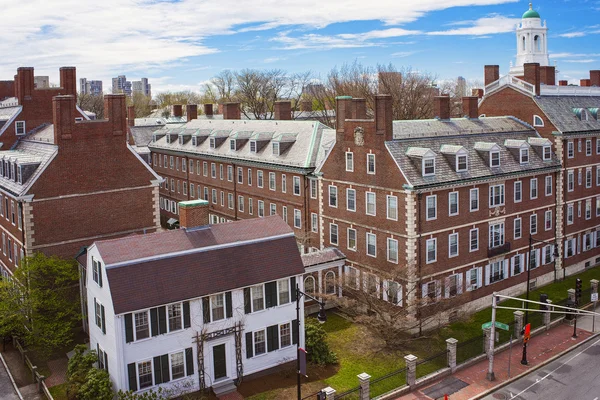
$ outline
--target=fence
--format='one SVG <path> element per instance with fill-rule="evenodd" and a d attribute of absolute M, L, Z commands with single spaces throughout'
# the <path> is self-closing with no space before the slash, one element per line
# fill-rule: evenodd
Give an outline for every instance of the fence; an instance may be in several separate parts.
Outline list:
<path fill-rule="evenodd" d="M 40 374 L 37 370 L 37 366 L 34 365 L 26 354 L 29 350 L 24 349 L 22 345 L 19 341 L 17 337 L 13 337 L 13 346 L 18 350 L 21 355 L 22 360 L 24 365 L 28 367 L 32 374 L 33 383 L 36 383 L 38 388 L 38 392 L 44 395 L 49 400 L 54 400 L 52 395 L 50 393 L 48 388 L 45 383 L 46 377 Z"/>
<path fill-rule="evenodd" d="M 457 348 L 457 364 L 461 364 L 470 359 L 478 356 L 484 353 L 484 334 L 473 338 L 461 343 L 458 343 Z"/>
<path fill-rule="evenodd" d="M 372 398 L 388 392 L 395 389 L 406 385 L 406 377 L 407 369 L 408 368 L 404 367 L 377 378 L 371 379 L 370 384 L 370 398 Z"/>
<path fill-rule="evenodd" d="M 416 363 L 416 368 L 417 378 L 427 375 L 443 368 L 448 367 L 448 350 L 444 350 L 427 358 L 420 360 Z"/>
<path fill-rule="evenodd" d="M 358 386 L 345 392 L 340 393 L 335 395 L 335 399 L 343 399 L 341 398 L 348 400 L 359 400 L 361 399 L 362 391 L 360 386 Z"/>

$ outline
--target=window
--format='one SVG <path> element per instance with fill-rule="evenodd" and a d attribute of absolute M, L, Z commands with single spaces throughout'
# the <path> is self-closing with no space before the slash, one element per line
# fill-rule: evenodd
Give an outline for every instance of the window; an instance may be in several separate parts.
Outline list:
<path fill-rule="evenodd" d="M 174 192 L 175 190 L 175 181 L 172 177 L 171 179 L 171 191 Z"/>
<path fill-rule="evenodd" d="M 171 379 L 173 380 L 181 378 L 185 376 L 184 365 L 184 352 L 179 352 L 171 355 Z"/>
<path fill-rule="evenodd" d="M 315 179 L 311 179 L 310 182 L 310 197 L 314 199 L 318 198 L 317 197 L 317 180 Z"/>
<path fill-rule="evenodd" d="M 453 233 L 449 235 L 448 239 L 449 245 L 448 243 L 449 251 L 449 257 L 453 257 L 458 256 L 459 252 L 458 247 L 458 233 Z"/>
<path fill-rule="evenodd" d="M 272 146 L 273 155 L 279 156 L 280 154 L 280 143 L 278 142 L 274 142 L 273 141 Z"/>
<path fill-rule="evenodd" d="M 269 172 L 269 189 L 273 191 L 277 190 L 276 189 L 276 176 L 274 172 Z"/>
<path fill-rule="evenodd" d="M 596 186 L 600 186 L 600 166 L 596 166 Z M 600 143 L 600 140 L 598 140 L 599 141 Z"/>
<path fill-rule="evenodd" d="M 220 203 L 223 208 L 225 205 L 225 193 L 222 191 L 220 191 Z"/>
<path fill-rule="evenodd" d="M 587 199 L 585 205 L 585 219 L 587 220 L 591 219 L 591 213 L 592 215 L 591 208 L 592 208 L 591 199 Z"/>
<path fill-rule="evenodd" d="M 311 213 L 311 231 L 314 232 L 318 232 L 318 215 L 315 213 Z"/>
<path fill-rule="evenodd" d="M 356 229 L 348 228 L 347 231 L 347 248 L 350 250 L 356 251 L 357 235 Z"/>
<path fill-rule="evenodd" d="M 264 217 L 264 201 L 260 200 L 258 200 L 258 216 L 260 217 Z"/>
<path fill-rule="evenodd" d="M 531 179 L 530 180 L 530 199 L 536 199 L 538 196 L 538 182 L 537 178 L 533 178 Z"/>
<path fill-rule="evenodd" d="M 190 183 L 190 197 L 195 197 L 195 185 L 192 183 Z M 184 186 L 184 191 L 185 189 L 185 184 Z"/>
<path fill-rule="evenodd" d="M 219 164 L 219 176 L 220 180 L 223 180 L 224 178 L 224 166 L 223 164 Z"/>
<path fill-rule="evenodd" d="M 437 195 L 431 195 L 426 197 L 426 220 L 433 220 L 437 218 Z"/>
<path fill-rule="evenodd" d="M 167 307 L 168 311 L 168 318 L 169 332 L 177 330 L 182 329 L 182 311 L 181 302 L 176 304 L 172 304 Z"/>
<path fill-rule="evenodd" d="M 565 258 L 571 257 L 575 255 L 576 251 L 575 252 L 576 243 L 576 239 L 570 239 L 565 241 Z"/>
<path fill-rule="evenodd" d="M 530 234 L 533 234 L 531 235 L 537 234 L 537 214 L 533 214 L 531 215 L 530 216 Z"/>
<path fill-rule="evenodd" d="M 390 262 L 394 263 L 398 263 L 398 242 L 396 239 L 388 238 L 387 241 L 387 260 Z"/>
<path fill-rule="evenodd" d="M 552 262 L 554 258 L 553 253 L 554 249 L 554 245 L 548 245 L 543 247 L 542 251 L 543 257 L 542 261 L 544 265 Z"/>
<path fill-rule="evenodd" d="M 16 121 L 15 124 L 15 131 L 16 135 L 25 135 L 26 132 L 25 127 L 25 121 Z"/>
<path fill-rule="evenodd" d="M 520 151 L 520 163 L 523 164 L 527 164 L 529 160 L 529 149 L 527 148 L 521 148 Z"/>
<path fill-rule="evenodd" d="M 376 257 L 376 235 L 372 233 L 367 233 L 366 236 L 367 251 L 367 255 L 374 257 Z"/>
<path fill-rule="evenodd" d="M 593 247 L 592 240 L 593 233 L 587 233 L 583 235 L 583 251 L 588 251 Z"/>
<path fill-rule="evenodd" d="M 547 145 L 545 146 L 543 146 L 543 159 L 544 161 L 548 161 L 551 160 L 551 154 L 552 156 L 551 150 L 551 146 Z"/>
<path fill-rule="evenodd" d="M 490 186 L 490 188 L 489 203 L 490 207 L 500 206 L 504 205 L 504 184 L 499 184 L 501 185 L 494 185 Z"/>
<path fill-rule="evenodd" d="M 504 261 L 498 261 L 490 264 L 490 271 L 489 282 L 492 283 L 505 279 L 503 265 L 504 267 Z"/>
<path fill-rule="evenodd" d="M 476 211 L 479 209 L 479 189 L 477 188 L 472 188 L 474 189 L 470 189 L 470 210 L 471 212 Z"/>
<path fill-rule="evenodd" d="M 489 247 L 492 248 L 498 247 L 504 245 L 504 225 L 503 221 L 498 223 L 494 223 L 489 225 Z"/>
<path fill-rule="evenodd" d="M 298 195 L 299 196 L 301 195 L 300 184 L 300 177 L 294 176 L 293 179 L 293 191 L 294 195 Z"/>
<path fill-rule="evenodd" d="M 456 171 L 459 172 L 463 172 L 468 170 L 468 157 L 465 155 L 458 155 L 456 158 Z"/>
<path fill-rule="evenodd" d="M 280 324 L 280 346 L 281 348 L 286 347 L 291 345 L 291 325 L 290 323 Z"/>
<path fill-rule="evenodd" d="M 264 309 L 264 290 L 263 292 L 264 286 L 262 285 L 258 285 L 250 288 L 251 294 L 252 313 L 253 312 L 260 311 Z"/>
<path fill-rule="evenodd" d="M 472 252 L 478 250 L 478 236 L 479 230 L 478 228 L 474 228 L 469 231 L 470 243 L 470 252 Z"/>
<path fill-rule="evenodd" d="M 286 176 L 287 175 L 283 174 L 281 176 L 281 187 L 282 193 L 286 193 L 287 189 L 287 181 Z"/>
<path fill-rule="evenodd" d="M 425 176 L 431 176 L 435 175 L 435 158 L 429 157 L 428 158 L 424 158 L 422 162 L 422 175 Z"/>
<path fill-rule="evenodd" d="M 240 195 L 238 195 L 238 211 L 240 212 L 244 212 L 244 197 Z"/>
<path fill-rule="evenodd" d="M 596 138 L 596 154 L 599 154 L 600 156 L 600 138 Z"/>
<path fill-rule="evenodd" d="M 212 189 L 212 194 L 211 192 L 212 196 L 211 195 L 212 199 L 211 199 L 213 204 L 217 204 L 217 191 L 216 189 Z"/>
<path fill-rule="evenodd" d="M 569 203 L 571 204 L 567 204 L 567 223 L 568 225 L 573 224 L 574 220 L 574 214 L 573 203 Z"/>
<path fill-rule="evenodd" d="M 434 239 L 428 239 L 426 242 L 426 262 L 428 263 L 432 263 L 436 261 L 437 257 L 437 239 L 433 238 Z"/>
<path fill-rule="evenodd" d="M 186 169 L 187 163 L 184 157 L 183 159 L 182 157 L 181 162 L 181 166 L 182 172 L 186 172 Z M 183 140 L 183 137 L 180 138 Z"/>
<path fill-rule="evenodd" d="M 216 147 L 216 139 L 211 137 L 210 139 L 209 137 L 209 146 L 211 149 L 215 149 Z"/>
<path fill-rule="evenodd" d="M 253 215 L 253 200 L 254 199 L 250 198 L 248 200 L 248 213 L 251 215 Z"/>
<path fill-rule="evenodd" d="M 572 141 L 568 141 L 567 144 L 567 157 L 570 158 L 574 158 L 574 144 Z"/>
<path fill-rule="evenodd" d="M 243 184 L 243 168 L 239 167 L 237 169 L 237 183 L 239 184 Z"/>
<path fill-rule="evenodd" d="M 352 211 L 356 211 L 356 193 L 355 189 L 348 189 L 346 190 L 347 210 Z"/>
<path fill-rule="evenodd" d="M 252 169 L 249 168 L 247 174 L 247 178 L 248 186 L 252 186 Z"/>
<path fill-rule="evenodd" d="M 541 117 L 537 115 L 534 115 L 533 118 L 533 126 L 536 127 L 543 127 L 544 125 L 544 123 Z"/>
<path fill-rule="evenodd" d="M 183 195 L 187 195 L 187 183 L 185 180 L 183 183 Z"/>
<path fill-rule="evenodd" d="M 430 299 L 434 299 L 437 297 L 436 282 L 435 280 L 424 285 L 425 289 L 423 297 L 426 297 Z"/>
<path fill-rule="evenodd" d="M 338 243 L 338 225 L 336 224 L 330 223 L 330 243 L 334 245 L 337 245 Z"/>
<path fill-rule="evenodd" d="M 367 174 L 374 174 L 376 173 L 375 154 L 367 154 Z"/>
<path fill-rule="evenodd" d="M 330 185 L 329 188 L 329 206 L 337 208 L 337 187 L 332 185 Z"/>
<path fill-rule="evenodd" d="M 582 183 L 582 171 L 580 168 L 578 171 L 578 185 L 581 185 Z"/>
<path fill-rule="evenodd" d="M 104 306 L 94 298 L 95 321 L 96 324 L 98 328 L 100 328 L 105 334 L 105 319 Z M 10 253 L 11 249 L 10 238 L 8 246 L 9 251 Z"/>
<path fill-rule="evenodd" d="M 402 305 L 402 292 L 401 287 L 399 283 L 394 281 L 385 281 L 384 284 L 386 299 L 389 302 L 395 305 Z"/>
<path fill-rule="evenodd" d="M 148 387 L 153 386 L 152 367 L 152 361 L 146 361 L 138 363 L 138 372 L 139 388 L 142 389 Z"/>
<path fill-rule="evenodd" d="M 552 195 L 552 185 L 553 187 L 552 180 L 552 176 L 546 176 L 545 179 L 545 195 L 548 196 Z"/>
<path fill-rule="evenodd" d="M 148 311 L 139 312 L 134 314 L 135 330 L 135 340 L 141 340 L 149 337 L 149 326 Z"/>
<path fill-rule="evenodd" d="M 449 216 L 458 215 L 458 192 L 450 192 L 449 195 Z"/>
<path fill-rule="evenodd" d="M 491 151 L 490 154 L 490 167 L 499 167 L 500 165 L 500 152 L 498 151 Z"/>
<path fill-rule="evenodd" d="M 301 211 L 297 209 L 294 209 L 294 227 L 297 228 L 301 228 Z"/>
<path fill-rule="evenodd" d="M 592 172 L 591 168 L 586 168 L 586 188 L 591 188 L 592 186 Z"/>
<path fill-rule="evenodd" d="M 388 195 L 387 198 L 387 219 L 393 220 L 397 220 L 398 219 L 397 198 L 396 196 Z"/>
<path fill-rule="evenodd" d="M 376 214 L 376 196 L 375 192 L 366 192 L 366 214 L 369 215 L 375 216 Z"/>
<path fill-rule="evenodd" d="M 547 210 L 545 213 L 545 230 L 547 231 L 552 229 L 552 210 Z"/>
<path fill-rule="evenodd" d="M 228 208 L 233 210 L 234 206 L 233 202 L 234 198 L 232 193 L 228 193 L 227 195 L 228 201 Z"/>
<path fill-rule="evenodd" d="M 582 150 L 582 139 L 578 139 L 577 142 L 578 148 L 578 152 L 581 152 Z"/>
<path fill-rule="evenodd" d="M 522 198 L 522 182 L 520 181 L 515 181 L 514 184 L 514 202 L 521 202 Z"/>
<path fill-rule="evenodd" d="M 353 153 L 351 152 L 347 152 L 345 153 L 346 157 L 346 171 L 349 172 L 353 172 L 354 168 L 353 157 Z"/>
<path fill-rule="evenodd" d="M 514 219 L 514 225 L 513 229 L 514 233 L 514 239 L 520 239 L 522 236 L 522 219 L 519 217 L 518 217 Z"/>
<path fill-rule="evenodd" d="M 259 188 L 263 188 L 263 171 L 261 170 L 257 170 L 257 185 Z"/>
<path fill-rule="evenodd" d="M 223 293 L 214 295 L 209 296 L 210 302 L 211 321 L 216 321 L 220 320 L 225 319 L 225 302 L 224 295 Z"/>
<path fill-rule="evenodd" d="M 586 142 L 586 156 L 591 156 L 592 154 L 592 143 L 591 139 L 587 139 Z"/>
<path fill-rule="evenodd" d="M 265 334 L 265 330 L 261 330 L 253 333 L 254 337 L 254 355 L 258 355 L 266 353 Z"/>
<path fill-rule="evenodd" d="M 314 294 L 316 290 L 315 286 L 315 281 L 314 277 L 310 276 L 307 276 L 304 281 L 304 288 L 306 293 L 310 294 Z"/>
<path fill-rule="evenodd" d="M 567 190 L 570 192 L 574 190 L 574 171 L 572 170 L 568 170 L 567 173 Z"/>
<path fill-rule="evenodd" d="M 254 141 L 250 141 L 250 152 L 255 153 L 257 152 L 257 145 L 256 141 L 252 140 Z"/>
<path fill-rule="evenodd" d="M 523 272 L 523 267 L 522 263 L 523 255 L 517 254 L 511 258 L 512 264 L 512 276 L 517 275 Z"/>
<path fill-rule="evenodd" d="M 282 217 L 283 219 L 287 224 L 288 220 L 288 215 L 287 206 L 282 206 Z"/>
<path fill-rule="evenodd" d="M 479 286 L 479 269 L 477 268 L 472 268 L 472 269 L 466 272 L 467 285 L 466 290 L 469 291 L 477 289 Z"/>
<path fill-rule="evenodd" d="M 99 285 L 98 286 L 102 287 L 102 273 L 101 262 L 96 260 L 92 257 L 92 273 L 93 281 L 97 283 Z"/>
<path fill-rule="evenodd" d="M 217 179 L 216 178 L 216 165 L 215 163 L 211 163 L 211 178 Z"/>

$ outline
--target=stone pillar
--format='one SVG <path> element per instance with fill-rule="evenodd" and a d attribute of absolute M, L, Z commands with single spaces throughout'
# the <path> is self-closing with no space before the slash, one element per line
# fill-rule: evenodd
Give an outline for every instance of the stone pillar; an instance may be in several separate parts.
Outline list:
<path fill-rule="evenodd" d="M 335 400 L 335 396 L 336 390 L 330 387 L 327 387 L 322 390 L 324 392 L 326 396 L 326 400 Z"/>
<path fill-rule="evenodd" d="M 591 293 L 598 293 L 598 289 L 599 281 L 597 279 L 594 279 L 590 280 L 591 289 Z"/>
<path fill-rule="evenodd" d="M 457 363 L 457 346 L 458 340 L 453 338 L 450 338 L 446 340 L 447 345 L 448 359 L 448 365 L 453 373 L 455 372 Z"/>
<path fill-rule="evenodd" d="M 524 316 L 524 312 L 520 311 L 515 311 L 514 314 L 514 322 L 515 320 L 514 329 L 514 336 L 515 338 L 519 338 L 521 334 L 521 332 L 523 328 Z"/>
<path fill-rule="evenodd" d="M 550 327 L 551 317 L 551 313 L 549 312 L 554 310 L 554 307 L 550 304 L 552 304 L 552 301 L 548 299 L 547 301 L 548 305 L 548 311 L 545 312 L 543 316 L 543 322 L 545 326 L 545 330 L 547 331 Z"/>
<path fill-rule="evenodd" d="M 489 355 L 490 347 L 491 327 L 489 328 L 484 329 L 484 352 Z"/>
<path fill-rule="evenodd" d="M 568 298 L 574 302 L 575 302 L 575 289 L 573 288 L 567 290 L 568 294 Z"/>
<path fill-rule="evenodd" d="M 411 354 L 408 355 L 404 357 L 407 369 L 407 377 L 406 382 L 411 388 L 414 387 L 416 380 L 416 364 L 418 357 L 415 356 Z"/>
<path fill-rule="evenodd" d="M 366 373 L 362 373 L 358 375 L 357 376 L 359 380 L 359 384 L 361 389 L 360 392 L 360 400 L 369 400 L 370 398 L 370 380 L 371 376 Z"/>

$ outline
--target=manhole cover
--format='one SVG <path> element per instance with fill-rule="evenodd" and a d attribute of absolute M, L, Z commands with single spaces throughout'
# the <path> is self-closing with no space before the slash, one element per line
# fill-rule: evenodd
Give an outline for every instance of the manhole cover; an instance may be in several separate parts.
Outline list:
<path fill-rule="evenodd" d="M 507 396 L 501 393 L 496 393 L 491 396 L 495 399 L 503 400 L 507 399 Z"/>

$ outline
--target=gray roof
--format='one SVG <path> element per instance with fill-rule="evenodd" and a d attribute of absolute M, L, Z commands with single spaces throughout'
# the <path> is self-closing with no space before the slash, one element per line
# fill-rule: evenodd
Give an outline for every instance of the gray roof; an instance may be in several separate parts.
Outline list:
<path fill-rule="evenodd" d="M 155 131 L 163 129 L 163 125 L 155 126 L 135 126 L 129 128 L 130 133 L 136 146 L 146 146 L 152 141 L 153 135 Z"/>
<path fill-rule="evenodd" d="M 0 151 L 0 160 L 7 160 L 21 164 L 27 164 L 32 163 L 32 170 L 26 181 L 21 184 L 12 179 L 5 177 L 0 177 L 0 187 L 16 196 L 25 195 L 30 187 L 41 174 L 45 167 L 53 158 L 57 152 L 58 147 L 50 143 L 37 142 L 28 140 L 20 140 L 14 150 Z"/>
<path fill-rule="evenodd" d="M 257 152 L 250 152 L 250 141 L 244 143 L 241 148 L 235 151 L 230 150 L 229 142 L 225 141 L 214 149 L 210 149 L 210 140 L 205 140 L 195 147 L 192 140 L 187 140 L 181 145 L 177 139 L 168 144 L 165 136 L 149 144 L 149 148 L 153 151 L 161 151 L 168 150 L 200 155 L 262 163 L 279 165 L 283 167 L 314 168 L 325 153 L 319 150 L 326 136 L 329 140 L 335 137 L 335 131 L 318 122 L 310 121 L 242 120 L 205 120 L 197 119 L 186 123 L 183 128 L 189 130 L 210 131 L 212 136 L 234 138 L 240 132 L 244 132 L 243 137 L 255 137 L 258 133 L 270 132 L 274 135 L 265 135 L 268 141 L 279 140 L 288 141 L 295 136 L 295 140 L 280 156 L 274 155 L 270 143 Z"/>
<path fill-rule="evenodd" d="M 600 96 L 542 96 L 533 98 L 540 108 L 559 131 L 563 133 L 593 131 L 600 131 L 600 121 L 593 117 L 588 110 L 588 120 L 581 120 L 576 114 L 573 109 L 578 108 L 592 109 L 600 107 Z"/>
<path fill-rule="evenodd" d="M 461 118 L 455 118 L 448 120 L 433 119 L 423 120 L 399 120 L 393 122 L 393 135 L 394 139 L 419 137 L 444 136 L 463 134 L 495 133 L 521 131 L 531 129 L 530 126 L 513 117 L 486 117 L 477 119 Z"/>

